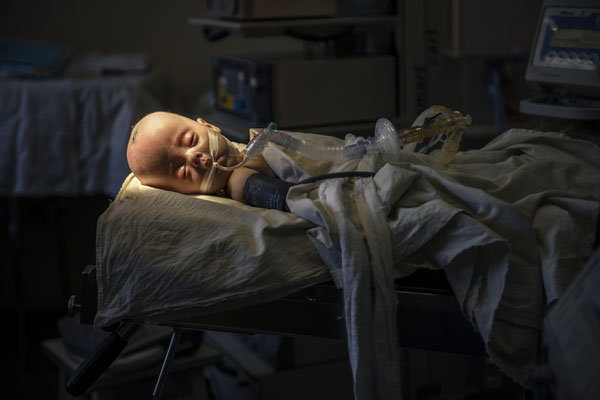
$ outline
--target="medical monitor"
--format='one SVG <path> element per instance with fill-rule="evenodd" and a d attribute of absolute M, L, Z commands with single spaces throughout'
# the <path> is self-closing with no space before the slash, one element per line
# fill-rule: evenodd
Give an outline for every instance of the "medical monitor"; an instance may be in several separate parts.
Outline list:
<path fill-rule="evenodd" d="M 539 84 L 548 89 L 558 89 L 570 94 L 596 98 L 600 98 L 600 0 L 546 0 L 542 6 L 535 38 L 525 79 L 529 82 Z"/>

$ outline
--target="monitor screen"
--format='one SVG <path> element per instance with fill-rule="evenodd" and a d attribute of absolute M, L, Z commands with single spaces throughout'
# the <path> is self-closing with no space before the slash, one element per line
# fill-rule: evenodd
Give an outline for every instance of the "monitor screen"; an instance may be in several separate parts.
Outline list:
<path fill-rule="evenodd" d="M 572 48 L 583 49 L 600 49 L 600 30 L 580 29 L 565 29 L 553 28 L 551 34 L 549 44 L 552 47 Z"/>

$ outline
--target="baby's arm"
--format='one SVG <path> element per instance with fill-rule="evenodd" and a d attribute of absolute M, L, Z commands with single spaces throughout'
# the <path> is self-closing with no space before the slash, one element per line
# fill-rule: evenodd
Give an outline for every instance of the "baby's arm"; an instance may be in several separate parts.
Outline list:
<path fill-rule="evenodd" d="M 271 169 L 262 155 L 257 158 L 248 160 L 244 166 L 233 171 L 229 179 L 227 186 L 227 191 L 231 198 L 240 202 L 246 204 L 244 193 L 245 184 L 249 176 L 255 173 L 259 173 L 269 177 L 276 177 L 275 173 Z"/>
<path fill-rule="evenodd" d="M 227 184 L 227 192 L 231 198 L 240 202 L 246 204 L 244 193 L 245 184 L 247 180 L 251 175 L 259 173 L 256 169 L 247 168 L 246 166 L 235 169 L 232 173 Z"/>
<path fill-rule="evenodd" d="M 244 193 L 245 184 L 249 176 L 256 173 L 260 173 L 263 175 L 271 177 L 275 177 L 274 173 L 262 155 L 257 158 L 248 160 L 244 166 L 233 171 L 229 179 L 227 186 L 227 192 L 231 198 L 240 202 L 246 204 Z"/>

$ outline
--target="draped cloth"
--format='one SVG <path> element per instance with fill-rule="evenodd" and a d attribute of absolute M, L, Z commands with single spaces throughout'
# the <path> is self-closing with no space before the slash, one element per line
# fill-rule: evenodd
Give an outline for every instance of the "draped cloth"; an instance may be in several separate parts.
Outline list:
<path fill-rule="evenodd" d="M 357 399 L 399 398 L 401 394 L 396 337 L 396 305 L 393 290 L 393 277 L 407 275 L 419 268 L 443 269 L 465 316 L 482 336 L 490 357 L 505 373 L 521 383 L 526 383 L 536 361 L 542 318 L 548 304 L 559 298 L 594 249 L 600 197 L 600 150 L 591 143 L 572 139 L 560 134 L 513 129 L 506 132 L 481 149 L 458 153 L 448 167 L 441 165 L 434 156 L 403 152 L 398 162 L 387 163 L 375 156 L 338 163 L 311 160 L 272 145 L 263 154 L 280 179 L 297 181 L 317 174 L 346 171 L 375 171 L 374 178 L 341 178 L 292 187 L 286 200 L 293 213 L 315 224 L 307 233 L 338 285 L 343 288 L 349 351 Z M 338 144 L 334 138 L 305 134 L 309 140 L 325 144 Z"/>

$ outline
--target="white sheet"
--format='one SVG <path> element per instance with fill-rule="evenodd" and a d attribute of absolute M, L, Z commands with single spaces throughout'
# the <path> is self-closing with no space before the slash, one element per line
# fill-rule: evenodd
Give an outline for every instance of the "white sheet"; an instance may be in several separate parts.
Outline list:
<path fill-rule="evenodd" d="M 151 322 L 200 315 L 253 304 L 278 298 L 307 286 L 330 279 L 329 273 L 304 233 L 313 225 L 289 213 L 253 208 L 228 199 L 208 196 L 194 197 L 144 186 L 131 174 L 124 183 L 119 195 L 98 221 L 96 246 L 97 250 L 98 311 L 94 325 L 102 327 L 126 318 L 144 318 Z"/>
<path fill-rule="evenodd" d="M 329 168 L 333 170 L 376 170 L 374 194 L 365 178 L 352 185 L 334 181 L 294 187 L 287 196 L 291 211 L 317 224 L 309 233 L 326 261 L 346 288 L 347 329 L 357 337 L 349 339 L 358 398 L 389 398 L 397 389 L 396 381 L 379 379 L 387 376 L 392 360 L 384 356 L 394 344 L 384 342 L 393 321 L 381 318 L 382 311 L 393 317 L 394 305 L 387 303 L 390 282 L 377 280 L 389 275 L 388 268 L 378 272 L 380 266 L 392 263 L 409 273 L 413 267 L 444 269 L 466 316 L 481 334 L 491 358 L 509 375 L 521 382 L 526 381 L 536 360 L 540 325 L 547 302 L 557 299 L 590 254 L 594 246 L 600 196 L 600 150 L 588 142 L 573 140 L 559 134 L 511 129 L 481 150 L 459 153 L 448 168 L 441 167 L 433 157 L 403 152 L 401 162 L 385 165 L 379 160 L 352 161 Z M 271 146 L 265 155 L 269 163 L 282 178 L 292 180 L 303 178 L 310 162 Z M 376 288 L 376 300 L 371 304 L 370 283 Z M 382 226 L 378 213 L 386 216 L 388 232 Z M 359 310 L 363 315 L 353 315 L 347 310 Z M 389 235 L 392 249 L 385 246 Z"/>

